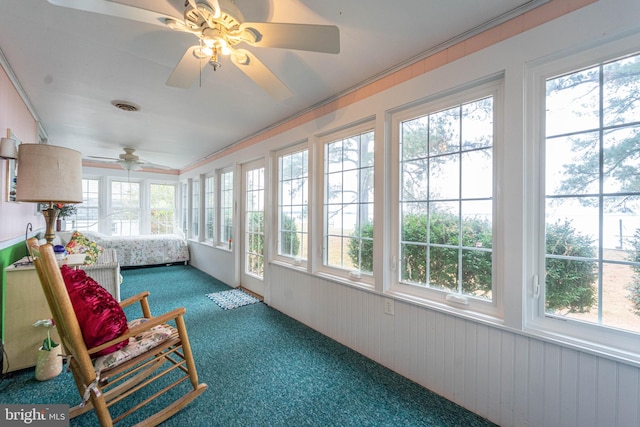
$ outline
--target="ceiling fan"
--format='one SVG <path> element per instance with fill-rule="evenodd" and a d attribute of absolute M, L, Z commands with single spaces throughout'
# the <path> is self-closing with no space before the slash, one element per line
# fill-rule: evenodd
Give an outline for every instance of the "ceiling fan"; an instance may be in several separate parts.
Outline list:
<path fill-rule="evenodd" d="M 109 160 L 114 162 L 118 164 L 124 169 L 128 171 L 132 171 L 141 170 L 144 166 L 144 168 L 148 168 L 163 169 L 168 170 L 172 168 L 165 166 L 151 163 L 141 159 L 134 153 L 136 149 L 130 148 L 123 148 L 125 153 L 119 155 L 119 158 L 115 158 L 95 156 L 88 156 L 89 158 L 105 160 Z"/>
<path fill-rule="evenodd" d="M 282 100 L 293 95 L 290 89 L 251 52 L 237 46 L 243 43 L 252 46 L 291 49 L 336 54 L 340 52 L 339 30 L 337 26 L 262 22 L 244 22 L 243 14 L 231 0 L 185 0 L 184 18 L 180 19 L 152 11 L 108 0 L 48 0 L 51 4 L 86 11 L 165 26 L 175 30 L 192 34 L 197 37 L 199 43 L 188 48 L 166 82 L 170 86 L 185 88 L 192 86 L 206 65 L 211 64 L 215 72 L 222 66 L 219 55 L 229 56 L 232 63 L 275 99 Z"/>

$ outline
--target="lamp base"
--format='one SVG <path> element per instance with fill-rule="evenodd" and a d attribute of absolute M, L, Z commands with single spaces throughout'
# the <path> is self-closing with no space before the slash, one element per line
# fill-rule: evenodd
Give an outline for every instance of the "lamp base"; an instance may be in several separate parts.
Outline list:
<path fill-rule="evenodd" d="M 55 233 L 56 222 L 58 215 L 58 210 L 50 207 L 50 208 L 43 210 L 42 213 L 45 219 L 46 225 L 45 234 L 45 238 L 48 244 L 54 244 L 52 243 L 56 236 Z"/>

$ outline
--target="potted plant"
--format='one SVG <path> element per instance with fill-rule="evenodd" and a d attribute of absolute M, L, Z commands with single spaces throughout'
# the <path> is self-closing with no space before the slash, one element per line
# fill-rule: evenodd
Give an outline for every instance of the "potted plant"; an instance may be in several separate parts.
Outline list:
<path fill-rule="evenodd" d="M 62 372 L 62 357 L 61 346 L 53 341 L 50 332 L 54 325 L 53 319 L 44 319 L 34 323 L 33 327 L 43 326 L 47 328 L 47 336 L 44 340 L 42 345 L 38 350 L 38 355 L 35 374 L 36 379 L 40 381 L 45 381 L 54 378 Z"/>
<path fill-rule="evenodd" d="M 56 203 L 52 205 L 58 212 L 56 223 L 56 231 L 62 231 L 62 223 L 64 219 L 73 215 L 77 213 L 77 208 L 75 205 L 69 204 Z"/>

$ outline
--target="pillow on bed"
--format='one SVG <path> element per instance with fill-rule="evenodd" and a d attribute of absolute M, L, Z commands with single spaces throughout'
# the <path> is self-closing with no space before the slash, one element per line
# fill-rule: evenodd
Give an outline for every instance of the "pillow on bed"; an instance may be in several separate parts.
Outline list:
<path fill-rule="evenodd" d="M 104 251 L 104 248 L 88 238 L 78 231 L 75 231 L 66 246 L 66 249 L 69 254 L 85 254 L 84 264 L 91 264 L 95 263 L 100 254 Z"/>
<path fill-rule="evenodd" d="M 119 304 L 109 292 L 88 276 L 84 270 L 76 270 L 64 264 L 61 268 L 62 275 L 85 342 L 88 348 L 96 347 L 125 333 L 128 329 L 126 316 Z M 102 356 L 117 351 L 128 344 L 128 339 L 122 342 L 96 353 L 92 357 Z"/>

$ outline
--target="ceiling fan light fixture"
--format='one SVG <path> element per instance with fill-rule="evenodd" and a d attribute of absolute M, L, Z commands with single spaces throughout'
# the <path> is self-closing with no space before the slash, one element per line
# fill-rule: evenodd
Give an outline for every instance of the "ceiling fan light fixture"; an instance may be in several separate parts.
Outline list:
<path fill-rule="evenodd" d="M 121 160 L 117 160 L 117 163 L 124 169 L 128 171 L 135 171 L 140 170 L 143 168 L 142 167 L 139 163 L 130 161 Z"/>
<path fill-rule="evenodd" d="M 219 42 L 220 50 L 222 54 L 227 56 L 231 54 L 232 51 L 231 50 L 224 39 L 220 39 Z"/>

